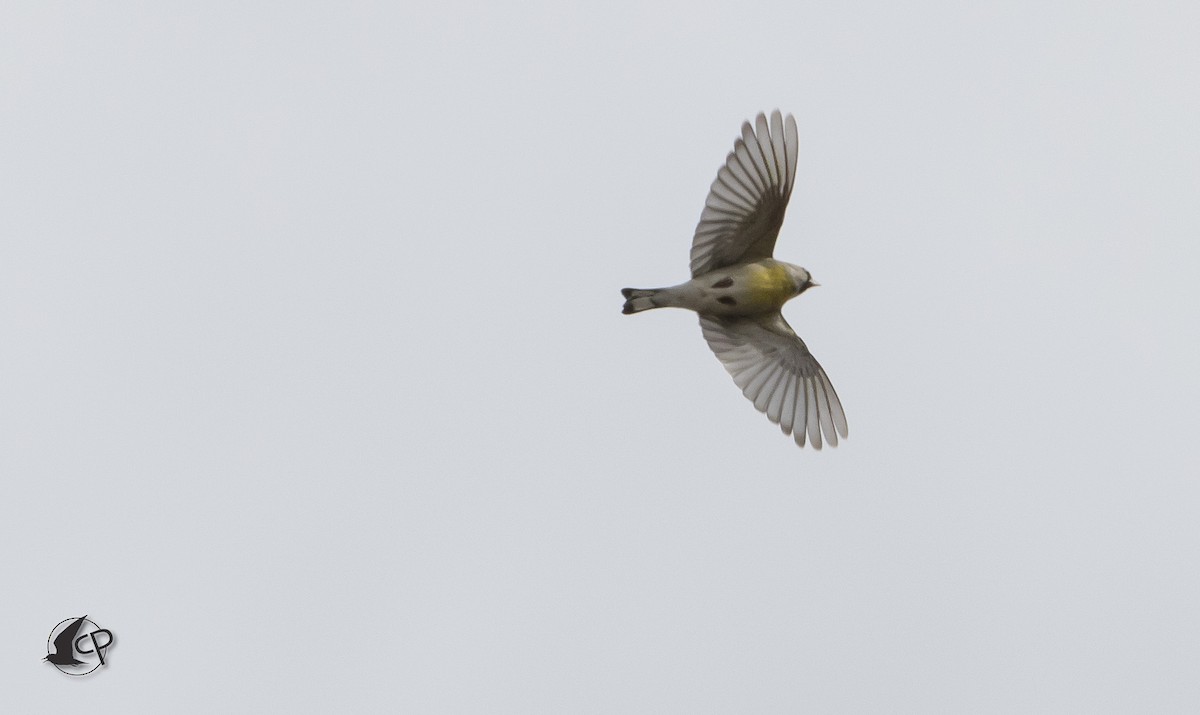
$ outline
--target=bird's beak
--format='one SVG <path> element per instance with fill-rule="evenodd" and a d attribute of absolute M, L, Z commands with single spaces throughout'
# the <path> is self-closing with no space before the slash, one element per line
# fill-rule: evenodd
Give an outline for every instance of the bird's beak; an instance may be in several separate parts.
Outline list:
<path fill-rule="evenodd" d="M 820 284 L 814 281 L 809 281 L 810 287 L 818 287 L 821 285 Z"/>

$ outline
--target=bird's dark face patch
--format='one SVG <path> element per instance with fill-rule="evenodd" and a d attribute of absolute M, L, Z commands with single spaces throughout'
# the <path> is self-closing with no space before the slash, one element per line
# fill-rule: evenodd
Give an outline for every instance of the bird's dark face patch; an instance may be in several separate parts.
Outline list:
<path fill-rule="evenodd" d="M 723 304 L 727 305 L 732 306 L 736 305 L 736 301 L 733 297 L 729 296 L 722 296 L 717 298 L 717 301 Z"/>
<path fill-rule="evenodd" d="M 712 285 L 712 288 L 727 288 L 733 286 L 733 281 L 732 277 L 726 276 Z"/>

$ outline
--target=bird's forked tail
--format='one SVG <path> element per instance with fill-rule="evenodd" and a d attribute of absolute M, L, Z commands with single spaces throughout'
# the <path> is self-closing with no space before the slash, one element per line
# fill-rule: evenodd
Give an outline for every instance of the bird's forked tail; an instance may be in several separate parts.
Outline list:
<path fill-rule="evenodd" d="M 624 288 L 621 293 L 626 299 L 622 309 L 623 314 L 631 314 L 659 307 L 663 307 L 655 300 L 655 296 L 659 293 L 659 289 L 640 289 Z"/>

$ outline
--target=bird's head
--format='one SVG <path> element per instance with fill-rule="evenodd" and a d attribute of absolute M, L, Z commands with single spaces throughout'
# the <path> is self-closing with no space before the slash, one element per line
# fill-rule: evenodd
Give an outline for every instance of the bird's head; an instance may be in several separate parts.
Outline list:
<path fill-rule="evenodd" d="M 796 286 L 796 291 L 795 295 L 800 295 L 810 288 L 820 285 L 813 280 L 811 273 L 805 268 L 792 264 L 785 264 L 787 267 Z"/>

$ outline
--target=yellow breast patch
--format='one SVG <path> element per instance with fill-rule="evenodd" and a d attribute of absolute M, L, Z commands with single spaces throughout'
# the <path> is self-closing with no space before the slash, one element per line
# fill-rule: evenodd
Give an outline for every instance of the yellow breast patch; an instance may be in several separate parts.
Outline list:
<path fill-rule="evenodd" d="M 795 294 L 795 285 L 786 267 L 777 264 L 750 266 L 750 273 L 748 277 L 748 291 L 751 301 L 764 309 L 780 307 Z"/>

